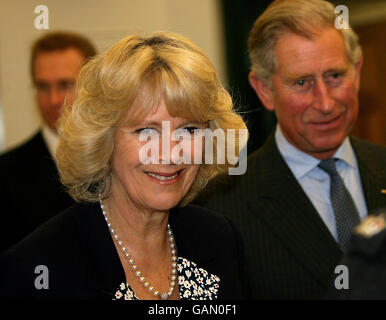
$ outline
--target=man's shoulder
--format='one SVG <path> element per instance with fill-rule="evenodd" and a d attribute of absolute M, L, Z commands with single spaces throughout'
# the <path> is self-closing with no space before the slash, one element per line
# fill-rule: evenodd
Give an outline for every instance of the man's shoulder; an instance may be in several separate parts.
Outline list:
<path fill-rule="evenodd" d="M 247 168 L 245 173 L 241 175 L 233 175 L 221 176 L 214 178 L 220 182 L 223 182 L 232 184 L 245 183 L 251 183 L 251 179 L 255 180 L 257 178 L 259 179 L 264 177 L 259 174 L 270 168 L 269 164 L 272 164 L 272 160 L 276 164 L 282 160 L 281 156 L 277 149 L 275 142 L 273 140 L 269 139 L 264 145 L 259 148 L 248 155 L 247 160 Z"/>
<path fill-rule="evenodd" d="M 39 260 L 44 260 L 48 262 L 56 259 L 67 251 L 75 253 L 78 247 L 78 241 L 81 236 L 80 232 L 82 226 L 93 222 L 88 220 L 92 219 L 91 213 L 94 209 L 92 204 L 77 203 L 47 221 L 36 229 L 22 240 L 7 250 L 1 257 L 4 261 L 10 260 L 11 261 L 18 260 L 32 262 Z"/>
<path fill-rule="evenodd" d="M 42 249 L 45 248 L 56 247 L 60 241 L 66 242 L 72 238 L 72 234 L 76 231 L 76 226 L 80 217 L 81 221 L 90 209 L 88 204 L 76 203 L 75 204 L 47 221 L 36 229 L 20 242 L 8 250 L 17 252 L 20 251 L 27 252 L 38 248 Z"/>
<path fill-rule="evenodd" d="M 372 154 L 377 153 L 382 156 L 386 156 L 386 146 L 384 145 L 374 143 L 357 137 L 352 136 L 350 139 L 351 142 L 355 151 L 359 152 Z"/>
<path fill-rule="evenodd" d="M 277 149 L 274 141 L 270 137 L 264 145 L 249 155 L 247 161 L 247 171 L 242 175 L 224 175 L 218 176 L 211 180 L 195 201 L 197 204 L 214 208 L 221 211 L 242 211 L 246 210 L 247 202 L 251 199 L 256 199 L 260 194 L 265 192 L 266 184 L 275 181 L 282 177 L 282 173 L 287 170 L 285 163 Z"/>
<path fill-rule="evenodd" d="M 56 173 L 56 166 L 47 148 L 40 132 L 39 132 L 22 144 L 0 155 L 0 180 L 4 181 L 9 179 L 12 181 L 17 181 L 14 179 L 28 179 L 28 177 L 34 177 L 38 175 Z"/>
<path fill-rule="evenodd" d="M 40 152 L 44 151 L 45 146 L 44 141 L 42 137 L 41 132 L 37 132 L 31 137 L 26 141 L 7 151 L 0 155 L 0 166 L 7 164 L 11 164 L 19 161 L 28 162 L 30 156 Z"/>
<path fill-rule="evenodd" d="M 280 171 L 286 168 L 285 162 L 277 148 L 275 141 L 273 136 L 270 136 L 263 145 L 248 155 L 247 162 L 247 170 L 243 175 L 235 176 L 220 177 L 216 179 L 221 183 L 237 186 L 245 185 L 252 189 L 254 186 L 266 183 L 267 179 L 273 175 L 280 175 Z"/>
<path fill-rule="evenodd" d="M 51 291 L 33 293 L 37 267 L 42 266 L 48 270 L 50 275 L 49 282 L 57 288 L 58 292 L 52 294 L 54 299 L 56 294 L 69 295 L 67 288 L 73 284 L 67 283 L 73 281 L 76 288 L 77 284 L 81 290 L 82 286 L 81 281 L 85 280 L 84 273 L 89 251 L 92 246 L 86 244 L 94 244 L 98 251 L 102 249 L 96 244 L 101 234 L 98 228 L 93 228 L 96 220 L 100 223 L 104 222 L 103 218 L 98 219 L 93 204 L 81 204 L 77 203 L 40 226 L 22 240 L 0 255 L 0 282 L 4 283 L 6 291 L 0 290 L 0 297 L 4 295 L 11 298 L 17 297 L 28 298 L 37 294 L 50 295 Z"/>
<path fill-rule="evenodd" d="M 350 140 L 357 158 L 359 162 L 368 164 L 369 166 L 378 168 L 382 168 L 384 169 L 386 161 L 386 146 L 374 143 L 361 139 L 355 137 L 351 137 Z"/>

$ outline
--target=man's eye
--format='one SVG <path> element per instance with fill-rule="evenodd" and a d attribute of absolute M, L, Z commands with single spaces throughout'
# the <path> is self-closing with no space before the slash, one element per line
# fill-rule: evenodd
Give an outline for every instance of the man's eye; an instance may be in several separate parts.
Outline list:
<path fill-rule="evenodd" d="M 326 76 L 324 81 L 328 84 L 332 86 L 337 86 L 341 84 L 344 79 L 344 73 L 342 72 L 332 72 L 334 73 L 330 73 Z"/>
<path fill-rule="evenodd" d="M 334 73 L 333 73 L 329 75 L 330 78 L 334 80 L 337 80 L 341 78 L 343 74 L 338 72 Z"/>
<path fill-rule="evenodd" d="M 306 91 L 312 87 L 314 82 L 315 81 L 311 78 L 307 78 L 303 79 L 299 79 L 294 82 L 294 89 L 299 91 L 300 90 L 301 92 Z"/>
<path fill-rule="evenodd" d="M 49 85 L 42 83 L 36 83 L 35 86 L 38 91 L 48 91 L 50 87 Z"/>
<path fill-rule="evenodd" d="M 59 90 L 69 90 L 73 88 L 74 87 L 74 83 L 70 82 L 64 82 L 60 83 L 58 87 L 59 87 Z"/>

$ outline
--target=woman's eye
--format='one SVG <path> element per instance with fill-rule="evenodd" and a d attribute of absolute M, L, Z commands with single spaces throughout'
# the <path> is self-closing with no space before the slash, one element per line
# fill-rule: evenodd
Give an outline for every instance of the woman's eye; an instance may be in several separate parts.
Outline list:
<path fill-rule="evenodd" d="M 177 129 L 173 132 L 173 136 L 176 141 L 178 140 L 182 140 L 185 137 L 190 139 L 194 139 L 200 137 L 200 131 L 202 131 L 203 130 L 195 126 L 188 126 L 190 127 L 186 127 Z"/>
<path fill-rule="evenodd" d="M 198 130 L 199 128 L 192 126 L 191 127 L 187 127 L 183 128 L 183 130 L 191 134 L 194 134 L 195 131 L 193 130 Z"/>
<path fill-rule="evenodd" d="M 136 130 L 136 133 L 140 134 L 151 135 L 157 134 L 158 132 L 155 128 L 147 127 L 143 128 L 141 128 Z"/>
<path fill-rule="evenodd" d="M 195 134 L 195 130 L 199 130 L 199 128 L 195 126 L 187 126 L 189 127 L 180 128 L 175 130 L 175 134 L 180 135 L 185 135 L 183 134 L 187 135 L 185 134 L 193 135 Z"/>

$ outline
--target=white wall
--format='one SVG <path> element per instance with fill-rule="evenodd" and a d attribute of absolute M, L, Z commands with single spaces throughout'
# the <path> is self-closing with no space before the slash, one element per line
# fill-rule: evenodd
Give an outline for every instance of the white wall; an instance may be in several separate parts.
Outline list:
<path fill-rule="evenodd" d="M 107 48 L 119 39 L 130 33 L 140 31 L 148 33 L 161 30 L 181 33 L 196 42 L 208 55 L 217 69 L 220 79 L 225 80 L 224 53 L 223 46 L 221 13 L 219 0 L 78 0 L 0 0 L 0 106 L 3 115 L 4 135 L 4 147 L 8 149 L 26 139 L 38 128 L 40 121 L 36 107 L 29 72 L 30 47 L 33 41 L 46 31 L 34 29 L 34 21 L 38 14 L 34 14 L 35 7 L 44 3 L 49 9 L 49 30 L 63 29 L 80 32 L 89 37 L 94 41 L 99 50 Z"/>

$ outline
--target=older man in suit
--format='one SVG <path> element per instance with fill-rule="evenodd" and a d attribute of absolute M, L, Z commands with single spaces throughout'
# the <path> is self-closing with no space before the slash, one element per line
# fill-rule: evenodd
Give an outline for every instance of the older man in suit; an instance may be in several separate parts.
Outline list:
<path fill-rule="evenodd" d="M 201 197 L 200 203 L 216 209 L 235 220 L 244 235 L 253 298 L 284 299 L 297 299 L 320 298 L 334 281 L 334 271 L 345 249 L 353 227 L 370 212 L 386 204 L 386 196 L 381 192 L 386 186 L 386 148 L 348 136 L 358 115 L 358 94 L 362 61 L 362 55 L 357 36 L 352 29 L 337 29 L 335 25 L 336 17 L 333 4 L 319 0 L 281 0 L 273 2 L 257 20 L 252 29 L 248 40 L 252 68 L 248 80 L 266 108 L 276 114 L 278 125 L 264 145 L 249 157 L 246 175 L 217 179 Z"/>
<path fill-rule="evenodd" d="M 31 74 L 33 83 L 36 90 L 36 101 L 44 123 L 37 133 L 26 142 L 0 156 L 0 200 L 2 204 L 1 215 L 3 230 L 0 234 L 0 252 L 19 241 L 39 225 L 72 204 L 73 200 L 67 195 L 60 182 L 56 166 L 55 153 L 57 141 L 56 124 L 65 100 L 70 105 L 74 99 L 74 87 L 77 76 L 82 65 L 87 59 L 96 53 L 94 46 L 89 40 L 80 35 L 67 32 L 51 32 L 41 37 L 33 44 L 31 59 Z"/>

